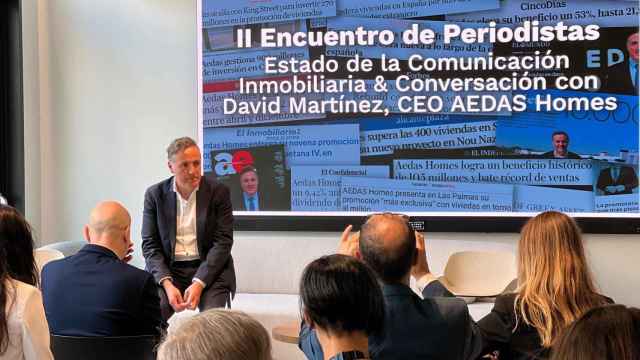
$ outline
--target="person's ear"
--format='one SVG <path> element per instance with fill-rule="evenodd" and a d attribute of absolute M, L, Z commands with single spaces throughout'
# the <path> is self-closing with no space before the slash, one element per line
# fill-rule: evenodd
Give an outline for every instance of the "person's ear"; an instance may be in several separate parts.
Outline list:
<path fill-rule="evenodd" d="M 128 248 L 131 243 L 130 236 L 130 226 L 126 226 L 126 227 L 123 232 L 123 240 L 125 244 L 125 247 Z"/>
<path fill-rule="evenodd" d="M 172 174 L 176 174 L 175 173 L 172 162 L 170 160 L 166 162 L 168 163 L 167 164 L 168 168 Z"/>
<path fill-rule="evenodd" d="M 83 236 L 85 240 L 89 243 L 91 243 L 90 236 L 90 229 L 88 225 L 85 225 L 83 228 Z"/>

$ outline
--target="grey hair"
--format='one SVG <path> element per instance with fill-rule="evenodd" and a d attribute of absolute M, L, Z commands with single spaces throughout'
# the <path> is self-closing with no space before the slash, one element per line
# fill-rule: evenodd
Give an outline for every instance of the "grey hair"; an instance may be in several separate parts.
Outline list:
<path fill-rule="evenodd" d="M 267 331 L 259 322 L 243 312 L 220 309 L 212 309 L 196 315 L 182 323 L 175 331 L 170 331 L 158 349 L 158 360 L 272 360 L 270 339 Z"/>
<path fill-rule="evenodd" d="M 168 160 L 172 160 L 175 155 L 179 153 L 192 146 L 196 146 L 197 148 L 197 143 L 193 139 L 189 137 L 181 137 L 172 141 L 167 148 L 167 152 Z"/>

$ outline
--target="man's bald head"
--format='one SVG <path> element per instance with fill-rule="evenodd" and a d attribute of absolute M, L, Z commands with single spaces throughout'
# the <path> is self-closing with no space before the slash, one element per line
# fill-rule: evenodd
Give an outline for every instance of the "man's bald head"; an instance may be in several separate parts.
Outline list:
<path fill-rule="evenodd" d="M 402 282 L 409 274 L 415 258 L 415 249 L 416 245 L 415 234 L 413 230 L 406 219 L 399 215 L 385 213 L 372 216 L 361 228 L 359 245 L 362 258 L 368 265 L 372 267 L 380 279 L 386 283 L 393 283 Z"/>
<path fill-rule="evenodd" d="M 128 212 L 120 203 L 113 201 L 105 201 L 98 204 L 91 212 L 89 222 L 85 227 L 85 237 L 90 243 L 106 247 L 113 251 L 122 259 L 126 254 L 130 241 L 130 230 L 131 218 Z"/>

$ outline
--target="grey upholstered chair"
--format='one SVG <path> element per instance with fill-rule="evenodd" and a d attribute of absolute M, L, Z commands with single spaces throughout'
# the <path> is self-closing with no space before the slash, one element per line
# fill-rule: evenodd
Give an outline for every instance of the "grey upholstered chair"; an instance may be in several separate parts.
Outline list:
<path fill-rule="evenodd" d="M 50 249 L 59 251 L 66 257 L 73 255 L 79 251 L 83 246 L 87 244 L 87 241 L 77 240 L 75 241 L 65 241 L 49 244 L 41 247 L 38 249 Z"/>

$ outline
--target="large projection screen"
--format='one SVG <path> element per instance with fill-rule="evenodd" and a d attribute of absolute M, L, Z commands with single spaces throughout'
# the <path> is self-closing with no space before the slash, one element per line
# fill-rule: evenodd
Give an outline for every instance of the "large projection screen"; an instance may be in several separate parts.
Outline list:
<path fill-rule="evenodd" d="M 544 210 L 559 210 L 576 217 L 586 232 L 640 233 L 638 177 L 639 152 L 638 59 L 639 1 L 608 0 L 525 1 L 521 0 L 426 0 L 406 1 L 336 0 L 197 0 L 198 124 L 204 171 L 230 187 L 237 228 L 248 230 L 338 230 L 368 214 L 383 211 L 409 214 L 418 228 L 434 231 L 517 231 L 525 219 Z"/>

